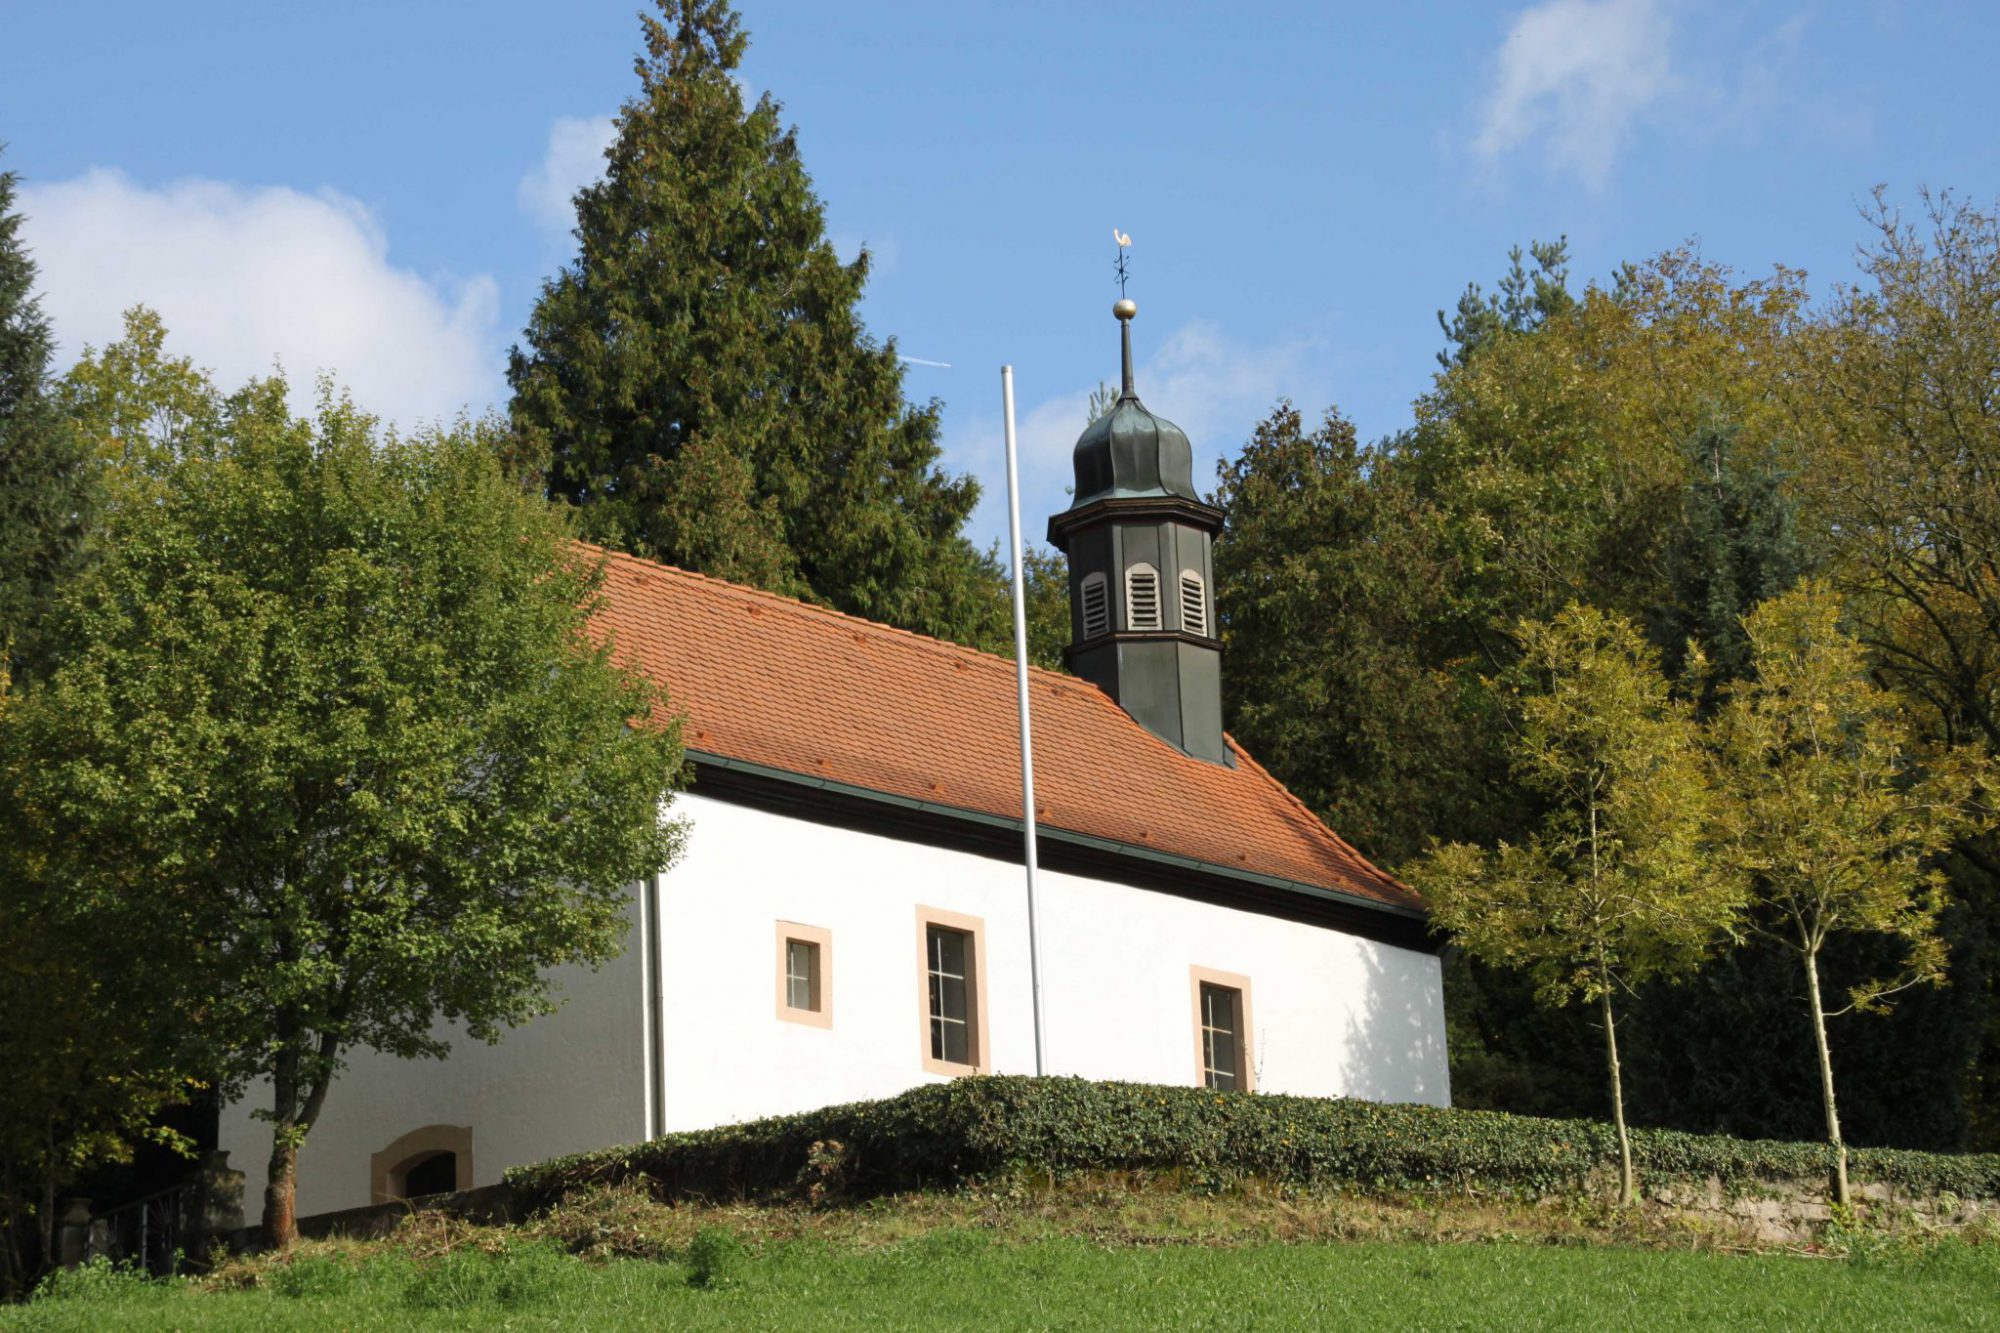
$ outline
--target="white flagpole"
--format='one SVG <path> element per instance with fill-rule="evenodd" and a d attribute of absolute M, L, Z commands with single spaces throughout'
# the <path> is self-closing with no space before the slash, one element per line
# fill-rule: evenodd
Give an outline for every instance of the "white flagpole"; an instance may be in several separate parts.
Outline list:
<path fill-rule="evenodd" d="M 1028 930 L 1036 1075 L 1047 1074 L 1038 925 L 1036 823 L 1029 702 L 1025 595 L 1012 366 L 1002 366 L 1003 412 L 1012 559 L 1012 592 L 1021 758 Z"/>

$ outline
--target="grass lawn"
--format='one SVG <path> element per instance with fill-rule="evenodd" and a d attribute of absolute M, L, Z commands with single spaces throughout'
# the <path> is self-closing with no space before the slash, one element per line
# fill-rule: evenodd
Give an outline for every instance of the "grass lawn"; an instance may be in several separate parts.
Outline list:
<path fill-rule="evenodd" d="M 769 1241 L 746 1250 L 728 1233 L 705 1234 L 677 1258 L 586 1262 L 541 1239 L 417 1258 L 393 1249 L 309 1252 L 287 1265 L 266 1267 L 252 1288 L 216 1291 L 88 1274 L 61 1293 L 0 1312 L 0 1329 L 661 1328 L 1159 1329 L 1260 1327 L 1537 1329 L 1548 1328 L 2000 1328 L 2000 1255 L 1993 1246 L 1949 1242 L 1889 1257 L 1834 1258 L 1515 1243 L 1259 1243 L 1221 1247 L 1190 1244 L 1108 1246 L 1079 1237 L 1010 1240 L 955 1227 L 866 1249 L 815 1239 Z"/>

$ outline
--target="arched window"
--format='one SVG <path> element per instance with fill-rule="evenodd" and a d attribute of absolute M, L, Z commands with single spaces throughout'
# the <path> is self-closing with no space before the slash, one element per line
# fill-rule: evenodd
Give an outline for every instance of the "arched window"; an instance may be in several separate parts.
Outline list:
<path fill-rule="evenodd" d="M 1080 591 L 1081 617 L 1081 637 L 1086 640 L 1108 633 L 1110 629 L 1110 613 L 1108 601 L 1108 582 L 1103 572 L 1092 572 L 1082 579 Z"/>
<path fill-rule="evenodd" d="M 1158 571 L 1151 565 L 1143 562 L 1134 564 L 1126 570 L 1126 607 L 1128 628 L 1135 631 L 1156 631 L 1162 628 L 1162 615 Z"/>
<path fill-rule="evenodd" d="M 422 1157 L 391 1171 L 391 1190 L 401 1198 L 410 1199 L 454 1192 L 457 1188 L 457 1158 L 455 1152 L 443 1151 Z"/>
<path fill-rule="evenodd" d="M 431 1194 L 466 1190 L 474 1187 L 472 1130 L 469 1126 L 429 1125 L 403 1135 L 370 1158 L 371 1199 L 375 1202 L 421 1197 Z"/>
<path fill-rule="evenodd" d="M 1198 571 L 1187 569 L 1180 574 L 1180 604 L 1182 629 L 1187 633 L 1204 637 L 1209 636 L 1209 620 L 1205 583 Z"/>

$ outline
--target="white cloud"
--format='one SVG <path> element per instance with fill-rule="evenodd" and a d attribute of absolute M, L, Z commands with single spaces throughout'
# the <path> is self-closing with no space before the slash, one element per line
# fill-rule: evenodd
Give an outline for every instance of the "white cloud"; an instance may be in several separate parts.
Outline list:
<path fill-rule="evenodd" d="M 1656 0 L 1546 0 L 1516 16 L 1498 53 L 1493 84 L 1482 109 L 1474 150 L 1489 163 L 1538 138 L 1553 165 L 1573 170 L 1593 185 L 1603 183 L 1637 116 L 1673 89 L 1675 79 L 1669 55 L 1671 25 Z"/>
<path fill-rule="evenodd" d="M 117 340 L 123 309 L 142 303 L 160 313 L 168 329 L 170 350 L 212 371 L 225 388 L 284 366 L 298 410 L 311 406 L 318 372 L 332 373 L 363 409 L 404 426 L 486 408 L 498 399 L 497 286 L 491 278 L 429 279 L 390 263 L 386 237 L 368 208 L 344 194 L 189 180 L 149 189 L 117 171 L 96 168 L 74 179 L 24 187 L 20 199 L 25 238 L 39 267 L 43 304 L 68 355 Z"/>
<path fill-rule="evenodd" d="M 1194 447 L 1194 484 L 1204 492 L 1214 487 L 1217 461 L 1236 452 L 1281 397 L 1310 398 L 1316 386 L 1306 381 L 1316 344 L 1306 339 L 1257 347 L 1239 343 L 1213 322 L 1196 319 L 1181 326 L 1135 368 L 1135 386 L 1148 409 L 1182 427 Z M 1068 505 L 1064 489 L 1072 483 L 1072 450 L 1085 425 L 1089 399 L 1099 380 L 1041 398 L 1017 418 L 1026 536 L 1039 542 L 1046 516 Z M 998 411 L 974 417 L 948 441 L 949 464 L 980 476 L 984 491 L 971 528 L 980 540 L 1005 539 L 1007 520 L 1003 437 Z M 1116 365 L 1102 381 L 1116 389 Z"/>
<path fill-rule="evenodd" d="M 520 180 L 516 196 L 523 213 L 553 240 L 566 241 L 574 225 L 573 194 L 598 180 L 604 172 L 604 152 L 614 140 L 616 132 L 612 116 L 586 118 L 560 117 L 552 124 L 543 160 Z"/>

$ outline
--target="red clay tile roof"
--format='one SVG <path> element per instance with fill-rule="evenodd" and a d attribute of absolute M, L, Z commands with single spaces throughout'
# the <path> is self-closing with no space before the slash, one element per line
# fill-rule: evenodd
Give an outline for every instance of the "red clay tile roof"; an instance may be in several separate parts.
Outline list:
<path fill-rule="evenodd" d="M 1013 661 L 698 574 L 609 552 L 598 623 L 610 632 L 618 654 L 665 686 L 673 706 L 685 714 L 682 739 L 689 749 L 923 802 L 1016 819 L 1021 812 L 1015 675 Z M 1233 769 L 1191 758 L 1148 732 L 1092 683 L 1038 667 L 1029 674 L 1039 821 L 1045 826 L 1405 908 L 1422 908 L 1419 895 L 1376 868 L 1331 831 L 1231 739 L 1238 763 Z"/>

